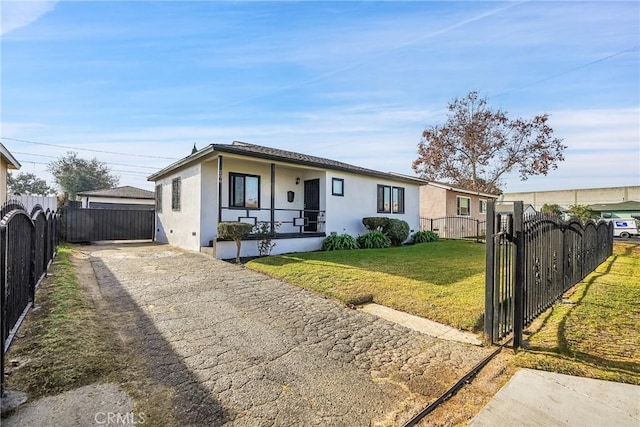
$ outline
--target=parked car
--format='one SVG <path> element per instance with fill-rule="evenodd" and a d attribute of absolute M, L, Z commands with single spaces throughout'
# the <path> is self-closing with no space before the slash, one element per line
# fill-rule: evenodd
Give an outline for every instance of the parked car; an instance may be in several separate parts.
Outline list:
<path fill-rule="evenodd" d="M 637 221 L 633 219 L 613 219 L 614 227 L 614 237 L 628 238 L 632 236 L 638 236 L 639 234 Z"/>

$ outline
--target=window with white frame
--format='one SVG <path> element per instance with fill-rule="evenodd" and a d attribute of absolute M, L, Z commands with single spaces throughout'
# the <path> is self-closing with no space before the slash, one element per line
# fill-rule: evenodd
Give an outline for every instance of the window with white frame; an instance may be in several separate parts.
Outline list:
<path fill-rule="evenodd" d="M 460 216 L 470 216 L 470 205 L 471 205 L 469 197 L 457 196 L 457 215 Z"/>
<path fill-rule="evenodd" d="M 479 202 L 479 213 L 482 214 L 486 214 L 487 208 L 487 200 L 483 199 L 480 199 Z"/>

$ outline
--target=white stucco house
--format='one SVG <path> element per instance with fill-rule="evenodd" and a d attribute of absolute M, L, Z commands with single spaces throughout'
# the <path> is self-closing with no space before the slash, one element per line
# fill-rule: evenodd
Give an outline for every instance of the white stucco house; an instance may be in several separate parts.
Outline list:
<path fill-rule="evenodd" d="M 1 142 L 0 145 L 0 206 L 7 202 L 7 174 L 10 169 L 16 170 L 20 169 L 21 165 L 9 151 Z"/>
<path fill-rule="evenodd" d="M 131 186 L 124 186 L 108 189 L 86 191 L 77 193 L 82 208 L 105 209 L 153 210 L 155 207 L 155 193 L 151 191 Z"/>
<path fill-rule="evenodd" d="M 412 231 L 417 231 L 419 224 L 419 192 L 420 180 L 364 168 L 324 158 L 236 141 L 231 144 L 212 144 L 148 177 L 156 186 L 156 240 L 190 250 L 208 252 L 220 259 L 234 258 L 235 254 L 235 243 L 218 239 L 217 224 L 222 221 L 240 221 L 255 224 L 262 222 L 279 225 L 272 254 L 319 250 L 324 237 L 332 233 L 347 233 L 355 237 L 366 232 L 362 222 L 362 217 L 383 216 L 407 221 Z M 242 245 L 242 256 L 257 256 L 257 242 L 249 237 Z"/>

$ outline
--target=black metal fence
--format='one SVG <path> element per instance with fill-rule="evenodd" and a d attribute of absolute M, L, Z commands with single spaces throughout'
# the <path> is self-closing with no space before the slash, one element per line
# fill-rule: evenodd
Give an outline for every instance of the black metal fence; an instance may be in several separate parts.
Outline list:
<path fill-rule="evenodd" d="M 64 240 L 73 243 L 112 240 L 132 240 L 153 239 L 155 222 L 155 210 L 103 209 L 80 209 L 65 207 L 62 211 L 62 221 L 64 229 Z"/>
<path fill-rule="evenodd" d="M 495 343 L 513 333 L 515 349 L 521 346 L 523 329 L 560 298 L 569 289 L 594 270 L 612 254 L 613 240 L 613 227 L 611 223 L 589 221 L 585 223 L 576 220 L 564 221 L 556 217 L 539 214 L 524 217 L 522 202 L 514 202 L 510 205 L 501 204 L 497 212 L 495 202 L 489 201 L 487 214 L 485 320 L 485 335 L 490 342 Z"/>
<path fill-rule="evenodd" d="M 59 239 L 59 216 L 56 212 L 46 211 L 36 207 L 29 214 L 20 203 L 9 202 L 0 209 L 0 282 L 1 299 L 0 308 L 1 313 L 2 355 L 1 365 L 2 369 L 0 392 L 4 394 L 4 356 L 8 349 L 27 312 L 34 302 L 36 289 L 46 274 L 47 269 L 55 254 Z"/>
<path fill-rule="evenodd" d="M 431 231 L 437 234 L 440 238 L 451 239 L 467 239 L 484 240 L 486 233 L 486 220 L 475 219 L 470 217 L 456 216 L 449 216 L 438 218 L 428 218 L 420 217 L 420 231 Z"/>

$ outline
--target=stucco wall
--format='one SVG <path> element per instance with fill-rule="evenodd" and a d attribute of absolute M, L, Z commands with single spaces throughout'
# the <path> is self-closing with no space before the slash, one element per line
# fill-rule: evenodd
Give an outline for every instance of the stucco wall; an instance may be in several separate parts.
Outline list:
<path fill-rule="evenodd" d="M 457 216 L 457 196 L 470 198 L 470 213 L 469 217 L 475 219 L 482 221 L 486 219 L 486 213 L 480 213 L 480 200 L 488 201 L 489 199 L 484 197 L 455 191 L 430 185 L 424 185 L 420 187 L 420 216 L 424 218 L 428 218 L 432 219 L 450 216 Z"/>
<path fill-rule="evenodd" d="M 345 232 L 353 236 L 363 235 L 367 232 L 362 223 L 362 217 L 368 217 L 379 216 L 399 219 L 407 221 L 411 230 L 415 231 L 419 230 L 419 186 L 411 183 L 394 181 L 386 179 L 333 171 L 327 171 L 325 184 L 326 204 L 326 234 L 334 233 L 341 234 Z M 377 185 L 387 185 L 405 188 L 405 214 L 391 213 L 377 213 Z M 331 191 L 331 185 L 333 177 L 344 179 L 344 196 L 332 196 Z"/>
<path fill-rule="evenodd" d="M 4 204 L 7 200 L 7 179 L 8 163 L 2 158 L 0 158 L 0 205 Z"/>
<path fill-rule="evenodd" d="M 577 204 L 582 205 L 602 204 L 611 203 L 618 203 L 626 201 L 640 201 L 640 186 L 627 186 L 625 187 L 595 188 L 587 189 L 578 189 L 551 191 L 529 192 L 505 193 L 501 196 L 499 200 L 510 201 L 517 201 L 521 200 L 526 204 L 532 204 L 536 210 L 541 209 L 544 204 L 557 204 L 564 208 Z"/>
<path fill-rule="evenodd" d="M 190 250 L 199 251 L 201 244 L 201 229 L 200 224 L 201 202 L 201 163 L 180 170 L 159 180 L 156 185 L 163 185 L 162 210 L 156 216 L 156 241 L 170 244 Z M 171 206 L 172 198 L 172 179 L 181 177 L 181 206 L 180 211 L 173 211 Z"/>
<path fill-rule="evenodd" d="M 80 200 L 82 204 L 82 208 L 88 208 L 90 203 L 100 203 L 123 204 L 131 204 L 154 205 L 156 201 L 148 199 L 121 198 L 110 197 L 89 196 L 81 196 Z"/>

